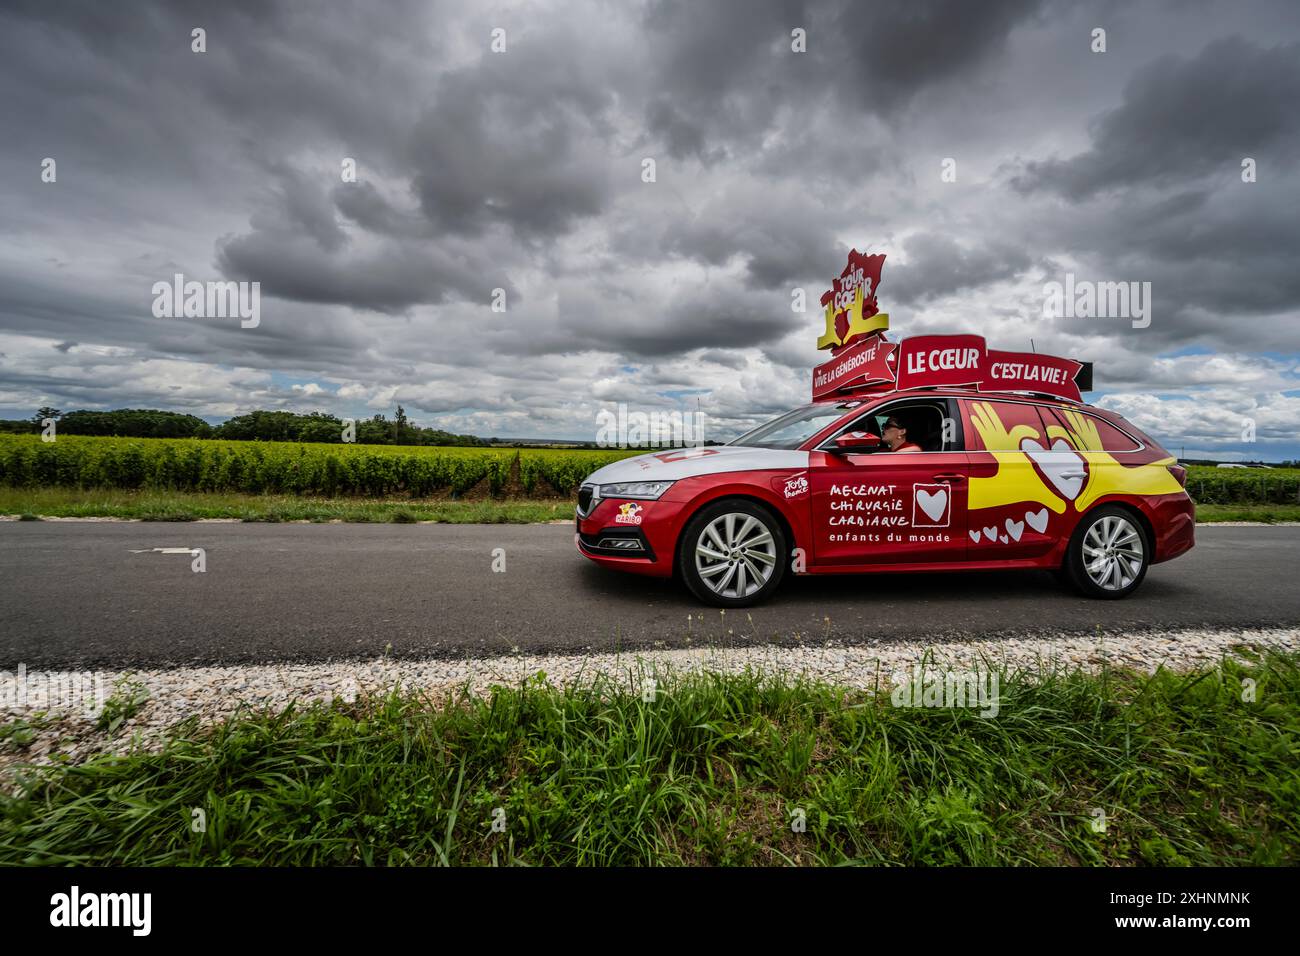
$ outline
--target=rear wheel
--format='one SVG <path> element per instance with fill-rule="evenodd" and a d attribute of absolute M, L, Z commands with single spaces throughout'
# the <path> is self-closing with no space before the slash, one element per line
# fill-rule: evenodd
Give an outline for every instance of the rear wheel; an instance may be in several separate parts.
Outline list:
<path fill-rule="evenodd" d="M 741 499 L 727 499 L 708 505 L 694 516 L 683 531 L 678 556 L 682 579 L 698 600 L 720 607 L 745 607 L 763 600 L 775 590 L 783 576 L 789 548 L 780 523 L 766 507 Z"/>
<path fill-rule="evenodd" d="M 1107 599 L 1122 598 L 1135 591 L 1143 579 L 1150 562 L 1151 547 L 1142 525 L 1132 513 L 1120 507 L 1105 506 L 1087 515 L 1080 524 L 1071 540 L 1065 566 L 1066 577 L 1079 591 L 1088 596 Z"/>

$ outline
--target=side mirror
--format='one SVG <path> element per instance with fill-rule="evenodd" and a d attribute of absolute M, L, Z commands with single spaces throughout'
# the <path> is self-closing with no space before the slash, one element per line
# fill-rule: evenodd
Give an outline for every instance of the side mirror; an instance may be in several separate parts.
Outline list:
<path fill-rule="evenodd" d="M 834 442 L 838 450 L 843 453 L 848 453 L 857 450 L 867 450 L 881 448 L 882 442 L 879 436 L 869 432 L 847 432 L 837 437 Z"/>

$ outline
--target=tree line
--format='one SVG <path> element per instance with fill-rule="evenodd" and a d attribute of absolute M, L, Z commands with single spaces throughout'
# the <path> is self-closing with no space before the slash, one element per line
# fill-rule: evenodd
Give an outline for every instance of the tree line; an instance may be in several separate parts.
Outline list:
<path fill-rule="evenodd" d="M 231 418 L 215 426 L 194 415 L 151 409 L 123 409 L 108 411 L 77 410 L 65 413 L 51 407 L 42 407 L 29 419 L 0 421 L 0 432 L 31 434 L 43 432 L 47 421 L 55 421 L 56 434 L 148 438 L 180 438 L 343 443 L 345 422 L 335 415 L 319 412 L 301 414 L 292 412 L 259 410 Z M 355 442 L 362 444 L 461 446 L 488 446 L 489 440 L 416 425 L 408 420 L 402 407 L 398 406 L 395 417 L 390 420 L 383 414 L 354 421 Z"/>

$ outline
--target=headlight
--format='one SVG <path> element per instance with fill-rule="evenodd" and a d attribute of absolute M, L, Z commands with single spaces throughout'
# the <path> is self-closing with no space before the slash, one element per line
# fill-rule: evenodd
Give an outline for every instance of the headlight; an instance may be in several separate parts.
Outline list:
<path fill-rule="evenodd" d="M 674 482 L 670 481 L 640 481 L 598 485 L 597 496 L 601 498 L 621 498 L 654 500 L 659 498 Z"/>

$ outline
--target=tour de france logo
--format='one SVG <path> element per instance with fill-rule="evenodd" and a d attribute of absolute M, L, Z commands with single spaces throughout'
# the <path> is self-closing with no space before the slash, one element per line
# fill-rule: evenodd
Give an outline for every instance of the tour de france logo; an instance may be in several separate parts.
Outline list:
<path fill-rule="evenodd" d="M 947 484 L 936 484 L 914 483 L 913 488 L 912 528 L 949 528 L 951 511 L 950 488 Z"/>
<path fill-rule="evenodd" d="M 809 485 L 806 471 L 793 475 L 786 480 L 784 487 L 784 498 L 790 499 L 806 495 L 809 489 Z"/>

